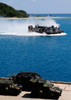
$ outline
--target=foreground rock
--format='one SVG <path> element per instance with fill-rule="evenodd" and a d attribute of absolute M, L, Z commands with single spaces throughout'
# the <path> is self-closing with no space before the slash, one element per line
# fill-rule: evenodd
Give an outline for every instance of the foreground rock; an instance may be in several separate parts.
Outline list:
<path fill-rule="evenodd" d="M 54 87 L 54 85 L 41 78 L 39 74 L 35 73 L 27 72 L 22 72 L 20 73 L 19 73 L 13 78 L 15 83 L 22 85 L 24 91 L 31 91 L 31 97 L 40 98 L 56 99 L 58 99 L 62 92 L 62 90 L 60 88 L 56 87 Z"/>
<path fill-rule="evenodd" d="M 22 86 L 17 84 L 13 84 L 15 83 L 11 80 L 7 79 L 0 79 L 0 95 L 10 95 L 15 96 L 19 95 L 19 94 L 21 91 Z"/>
<path fill-rule="evenodd" d="M 34 85 L 32 81 L 31 80 L 31 79 L 35 80 L 33 79 L 41 79 L 41 76 L 39 74 L 30 72 L 20 72 L 22 73 L 18 73 L 16 77 L 14 79 L 15 83 L 20 84 L 23 86 L 23 90 L 26 91 L 32 91 L 35 87 L 35 83 Z M 33 87 L 34 87 L 34 88 L 33 89 Z"/>

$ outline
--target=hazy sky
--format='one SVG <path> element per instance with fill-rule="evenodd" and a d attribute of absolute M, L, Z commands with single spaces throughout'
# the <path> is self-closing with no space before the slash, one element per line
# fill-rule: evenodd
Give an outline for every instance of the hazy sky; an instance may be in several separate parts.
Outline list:
<path fill-rule="evenodd" d="M 6 4 L 10 5 L 16 9 L 23 10 L 24 10 L 28 13 L 71 13 L 71 0 L 0 0 L 0 2 L 6 3 Z"/>

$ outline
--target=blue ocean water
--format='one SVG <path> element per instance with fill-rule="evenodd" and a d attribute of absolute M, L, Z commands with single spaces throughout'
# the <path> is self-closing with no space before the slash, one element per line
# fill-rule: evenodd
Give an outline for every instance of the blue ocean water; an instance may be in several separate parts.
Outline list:
<path fill-rule="evenodd" d="M 51 16 L 62 17 L 71 17 L 71 14 L 56 14 L 52 13 L 54 14 L 49 13 L 47 14 L 28 14 L 31 16 L 44 16 L 42 17 L 46 16 L 50 16 L 49 15 Z"/>
<path fill-rule="evenodd" d="M 57 22 L 56 23 L 60 24 L 61 29 L 64 30 L 65 34 L 66 33 L 68 34 L 65 36 L 57 36 L 53 37 L 41 36 L 24 36 L 8 35 L 0 35 L 0 77 L 4 77 L 9 74 L 12 73 L 17 73 L 22 71 L 31 72 L 36 72 L 40 74 L 44 79 L 51 80 L 62 81 L 71 82 L 71 19 L 69 18 L 60 18 L 56 19 L 53 19 Z M 24 20 L 22 19 L 17 19 L 15 20 L 8 20 L 9 22 L 19 22 L 24 23 Z M 2 30 L 5 32 L 4 30 L 6 30 L 8 31 L 8 29 L 6 29 L 5 24 L 3 28 L 3 26 L 1 27 L 0 25 L 0 32 L 1 34 Z M 4 21 L 2 20 L 0 19 L 0 21 Z M 7 20 L 3 20 L 6 21 L 8 21 Z M 10 26 L 7 27 L 9 28 Z M 34 20 L 35 22 L 35 19 Z"/>

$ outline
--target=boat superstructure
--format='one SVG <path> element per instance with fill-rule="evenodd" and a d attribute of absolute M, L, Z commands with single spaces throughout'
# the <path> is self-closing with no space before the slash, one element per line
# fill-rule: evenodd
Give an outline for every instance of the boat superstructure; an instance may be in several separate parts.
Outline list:
<path fill-rule="evenodd" d="M 28 26 L 28 31 L 31 32 L 36 32 L 41 34 L 45 34 L 44 33 L 48 35 L 52 35 L 55 34 L 53 35 L 58 34 L 63 34 L 65 32 L 58 27 L 54 27 L 53 24 L 51 27 L 43 26 L 35 25 L 35 27 L 34 27 L 31 25 Z"/>

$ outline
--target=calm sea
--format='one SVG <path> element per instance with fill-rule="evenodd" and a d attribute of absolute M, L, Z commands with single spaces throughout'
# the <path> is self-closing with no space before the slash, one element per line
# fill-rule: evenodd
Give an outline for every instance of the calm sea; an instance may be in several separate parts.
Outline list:
<path fill-rule="evenodd" d="M 26 24 L 29 23 L 28 19 L 18 19 L 14 20 L 4 19 L 0 19 L 0 33 L 3 33 L 0 36 L 0 77 L 4 77 L 9 74 L 12 73 L 17 73 L 22 71 L 29 72 L 36 72 L 40 74 L 44 79 L 51 80 L 62 81 L 71 82 L 71 18 L 60 18 L 56 19 L 52 19 L 58 24 L 60 24 L 61 29 L 68 35 L 64 36 L 57 36 L 53 37 L 43 36 L 23 36 L 25 35 L 20 36 L 20 34 L 18 37 L 17 33 L 20 32 L 23 34 L 27 31 L 23 30 L 26 29 L 27 25 Z M 71 17 L 71 14 L 65 15 L 63 16 L 67 17 L 67 16 Z M 37 20 L 42 20 L 46 21 L 43 19 L 39 19 Z M 23 23 L 25 23 L 26 21 L 26 23 L 24 27 Z M 35 22 L 35 19 L 33 19 L 33 22 Z"/>

